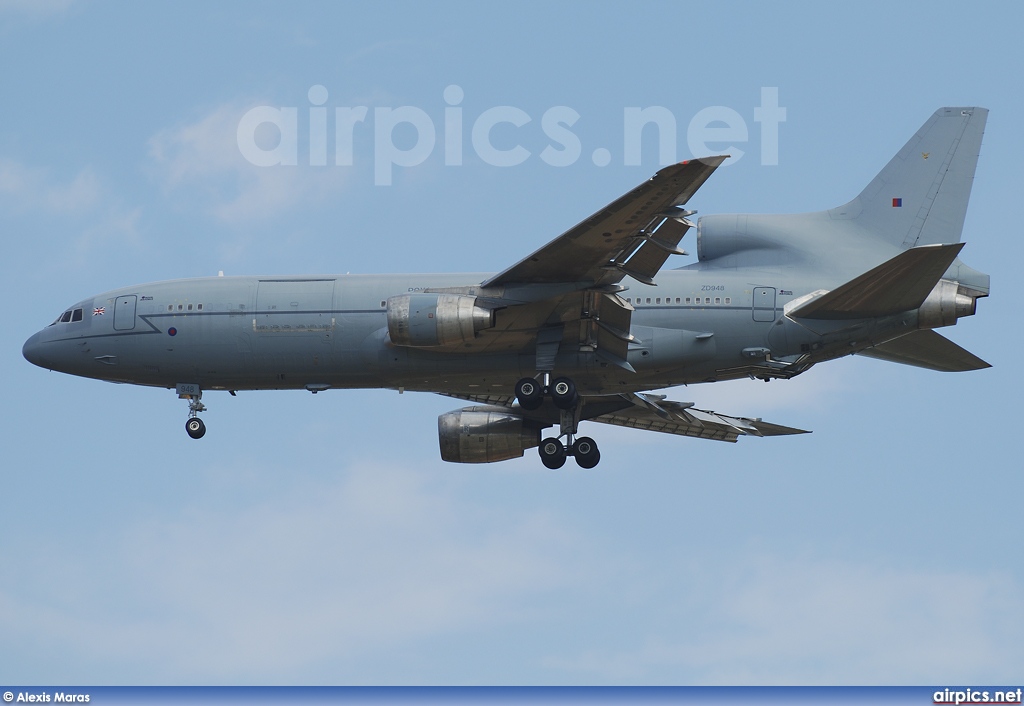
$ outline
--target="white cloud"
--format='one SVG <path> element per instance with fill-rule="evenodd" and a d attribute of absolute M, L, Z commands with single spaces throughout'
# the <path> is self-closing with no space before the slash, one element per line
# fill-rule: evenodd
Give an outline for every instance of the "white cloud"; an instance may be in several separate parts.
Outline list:
<path fill-rule="evenodd" d="M 901 567 L 861 561 L 715 551 L 705 556 L 696 547 L 657 547 L 579 531 L 569 518 L 461 494 L 453 475 L 359 463 L 322 481 L 284 469 L 207 469 L 210 487 L 195 493 L 196 500 L 161 517 L 117 523 L 61 542 L 25 539 L 0 567 L 0 635 L 48 659 L 29 658 L 34 673 L 20 675 L 24 681 L 66 681 L 246 683 L 359 680 L 358 665 L 374 665 L 373 678 L 401 683 L 424 678 L 414 655 L 446 643 L 453 654 L 433 655 L 448 680 L 474 680 L 459 662 L 478 658 L 465 652 L 502 634 L 519 645 L 495 645 L 490 673 L 509 683 L 525 680 L 567 683 L 941 683 L 1011 679 L 1024 657 L 1018 637 L 1024 627 L 1024 590 L 1010 579 L 995 573 Z"/>
<path fill-rule="evenodd" d="M 245 224 L 276 216 L 307 203 L 316 202 L 338 193 L 347 182 L 347 169 L 334 166 L 312 167 L 307 165 L 288 166 L 259 167 L 247 161 L 238 148 L 237 133 L 239 121 L 252 105 L 229 103 L 220 106 L 195 122 L 161 131 L 150 140 L 150 154 L 168 191 L 199 199 L 204 208 L 222 221 L 231 224 Z"/>
<path fill-rule="evenodd" d="M 37 547 L 38 562 L 32 573 L 41 582 L 17 599 L 0 591 L 0 628 L 6 636 L 18 635 L 91 655 L 102 665 L 142 662 L 140 678 L 147 681 L 226 682 L 287 681 L 309 664 L 343 661 L 428 638 L 515 620 L 525 601 L 562 586 L 574 572 L 573 537 L 542 514 L 511 518 L 460 502 L 439 488 L 430 487 L 421 472 L 364 466 L 353 468 L 341 482 L 295 488 L 281 497 L 230 511 L 222 507 L 193 507 L 176 517 L 125 528 L 122 536 L 83 554 L 54 547 Z M 72 678 L 55 664 L 28 680 L 55 682 Z M 96 677 L 121 682 L 127 670 Z M 75 576 L 73 587 L 59 580 L 61 576 Z M 61 567 L 59 576 L 40 568 Z"/>
<path fill-rule="evenodd" d="M 1019 636 L 1024 627 L 1024 591 L 1009 579 L 998 575 L 882 567 L 843 561 L 747 557 L 729 567 L 717 566 L 721 573 L 711 577 L 712 564 L 690 572 L 684 585 L 691 587 L 670 605 L 661 629 L 634 648 L 617 651 L 588 650 L 571 659 L 550 659 L 550 665 L 609 680 L 729 684 L 880 684 L 946 683 L 1012 680 L 1024 658 Z"/>
<path fill-rule="evenodd" d="M 33 222 L 45 222 L 49 219 L 58 219 L 62 224 L 60 229 L 45 227 L 45 231 L 51 233 L 78 233 L 74 238 L 75 250 L 78 256 L 115 242 L 137 242 L 142 209 L 126 207 L 121 200 L 90 167 L 83 168 L 71 177 L 54 176 L 49 169 L 28 166 L 11 159 L 0 158 L 0 205 L 7 214 L 29 216 Z"/>
<path fill-rule="evenodd" d="M 43 209 L 65 213 L 82 213 L 96 208 L 101 201 L 102 193 L 98 178 L 94 172 L 88 168 L 82 170 L 69 181 L 63 183 L 54 179 L 46 169 L 29 167 L 12 160 L 0 158 L 0 198 L 5 198 L 11 208 L 22 210 L 29 209 Z"/>

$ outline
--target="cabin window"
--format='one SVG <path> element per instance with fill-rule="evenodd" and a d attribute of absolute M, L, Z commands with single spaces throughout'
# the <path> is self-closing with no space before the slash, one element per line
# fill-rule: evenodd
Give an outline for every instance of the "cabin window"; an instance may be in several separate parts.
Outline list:
<path fill-rule="evenodd" d="M 656 304 L 661 304 L 661 298 L 659 297 L 657 298 L 656 299 Z"/>
<path fill-rule="evenodd" d="M 646 303 L 649 304 L 651 303 L 651 298 L 649 297 L 646 298 Z"/>
<path fill-rule="evenodd" d="M 709 304 L 711 303 L 711 299 L 710 297 L 706 297 L 704 301 L 705 304 Z"/>
<path fill-rule="evenodd" d="M 386 300 L 382 300 L 380 303 L 381 308 L 386 308 Z"/>
<path fill-rule="evenodd" d="M 193 309 L 193 305 L 192 304 L 188 304 L 187 306 L 187 310 L 190 311 L 194 310 Z"/>
<path fill-rule="evenodd" d="M 721 298 L 719 297 L 715 297 L 715 304 L 717 305 L 721 304 Z"/>
<path fill-rule="evenodd" d="M 686 297 L 685 300 L 685 304 L 689 305 L 691 303 L 691 299 L 690 297 Z"/>
<path fill-rule="evenodd" d="M 202 311 L 203 309 L 203 304 L 201 303 L 199 304 L 197 304 L 197 310 Z"/>
<path fill-rule="evenodd" d="M 184 305 L 180 304 L 176 306 L 178 311 L 182 311 L 183 310 L 183 306 Z"/>
<path fill-rule="evenodd" d="M 172 311 L 174 306 L 169 304 L 167 307 L 167 311 Z"/>
<path fill-rule="evenodd" d="M 725 300 L 725 304 L 729 305 L 730 303 L 731 305 L 731 297 L 726 297 Z"/>

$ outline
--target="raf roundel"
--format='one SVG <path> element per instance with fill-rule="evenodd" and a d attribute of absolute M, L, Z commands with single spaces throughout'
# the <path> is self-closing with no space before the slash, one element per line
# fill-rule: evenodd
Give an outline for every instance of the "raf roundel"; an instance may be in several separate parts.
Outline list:
<path fill-rule="evenodd" d="M 172 327 L 167 330 L 168 335 L 172 336 L 172 337 L 176 335 L 178 330 L 174 327 Z"/>

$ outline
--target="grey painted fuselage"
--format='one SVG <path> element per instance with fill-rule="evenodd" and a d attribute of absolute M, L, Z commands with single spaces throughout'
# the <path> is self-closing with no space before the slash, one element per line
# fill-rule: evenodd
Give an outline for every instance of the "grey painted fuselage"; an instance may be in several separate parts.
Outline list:
<path fill-rule="evenodd" d="M 25 343 L 25 356 L 42 366 L 85 377 L 170 388 L 181 382 L 194 382 L 209 390 L 364 388 L 390 388 L 471 394 L 510 394 L 517 379 L 535 374 L 533 351 L 463 355 L 456 350 L 439 351 L 395 346 L 389 342 L 385 308 L 388 297 L 425 289 L 470 286 L 486 279 L 486 273 L 467 274 L 359 275 L 284 277 L 211 277 L 160 282 L 110 291 L 74 304 L 85 312 L 81 321 L 51 324 Z M 745 350 L 766 349 L 779 361 L 814 350 L 817 361 L 849 354 L 915 328 L 914 313 L 884 319 L 849 322 L 814 331 L 781 315 L 786 304 L 814 291 L 842 284 L 848 274 L 757 268 L 708 267 L 698 263 L 688 268 L 659 273 L 656 287 L 630 282 L 622 295 L 634 308 L 632 332 L 639 341 L 628 352 L 635 373 L 603 362 L 588 351 L 559 351 L 555 369 L 573 376 L 582 391 L 637 391 L 758 374 Z M 856 263 L 850 269 L 853 274 L 865 269 Z"/>

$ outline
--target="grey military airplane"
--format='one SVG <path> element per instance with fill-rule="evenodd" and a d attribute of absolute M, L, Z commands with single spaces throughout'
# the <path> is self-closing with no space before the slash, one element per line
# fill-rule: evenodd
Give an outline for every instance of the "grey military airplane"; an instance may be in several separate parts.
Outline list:
<path fill-rule="evenodd" d="M 187 433 L 196 440 L 205 434 L 203 392 L 300 388 L 314 393 L 338 388 L 384 388 L 438 393 L 476 403 L 438 417 L 441 457 L 450 462 L 487 463 L 519 457 L 535 446 L 547 468 L 560 468 L 571 455 L 580 467 L 593 468 L 601 458 L 594 439 L 577 435 L 581 422 L 597 422 L 721 441 L 804 433 L 799 429 L 702 410 L 649 392 L 673 386 L 742 378 L 789 379 L 822 362 L 854 353 L 940 371 L 968 371 L 990 366 L 935 331 L 975 312 L 977 299 L 989 295 L 990 277 L 960 262 L 960 240 L 988 110 L 948 106 L 937 111 L 854 200 L 826 211 L 786 215 L 711 215 L 692 223 L 688 201 L 727 156 L 703 157 L 670 166 L 501 273 L 211 277 L 158 282 L 114 290 L 76 302 L 24 344 L 24 358 L 41 367 L 89 378 L 172 389 L 188 403 Z M 695 228 L 698 262 L 677 269 L 661 270 L 691 228 Z"/>

